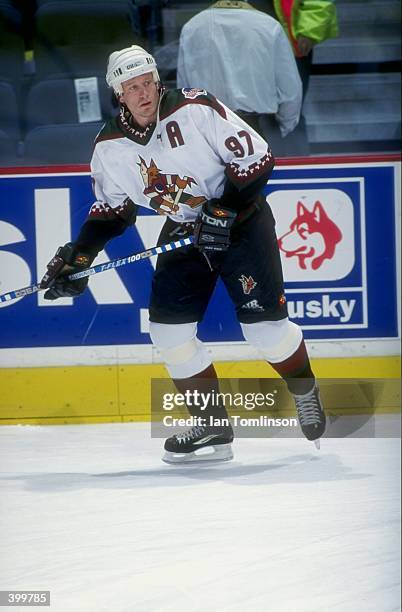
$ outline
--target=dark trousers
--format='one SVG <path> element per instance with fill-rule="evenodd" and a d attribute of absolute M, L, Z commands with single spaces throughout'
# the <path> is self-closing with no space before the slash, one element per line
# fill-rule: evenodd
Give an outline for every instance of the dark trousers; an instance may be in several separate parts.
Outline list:
<path fill-rule="evenodd" d="M 210 254 L 207 259 L 192 245 L 159 255 L 153 279 L 149 311 L 151 321 L 170 324 L 194 322 L 202 320 L 218 279 L 221 278 L 228 292 L 235 309 L 238 320 L 243 323 L 281 320 L 287 316 L 287 308 L 284 296 L 282 269 L 278 244 L 275 229 L 275 221 L 266 199 L 261 196 L 254 213 L 247 219 L 232 229 L 230 248 L 226 252 Z M 168 218 L 161 231 L 158 244 L 167 244 L 177 234 L 178 224 Z M 189 227 L 184 231 L 191 231 Z"/>
<path fill-rule="evenodd" d="M 267 141 L 275 157 L 305 156 L 309 154 L 309 148 L 304 117 L 301 115 L 300 121 L 295 130 L 283 138 L 280 131 L 279 125 L 274 115 L 269 114 L 247 113 L 237 110 L 237 114 L 261 136 Z"/>

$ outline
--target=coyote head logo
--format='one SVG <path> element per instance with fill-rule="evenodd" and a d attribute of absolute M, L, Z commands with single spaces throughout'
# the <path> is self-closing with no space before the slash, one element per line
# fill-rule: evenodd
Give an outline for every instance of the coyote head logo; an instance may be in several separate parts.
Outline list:
<path fill-rule="evenodd" d="M 337 244 L 342 240 L 342 233 L 336 224 L 329 218 L 320 202 L 316 201 L 311 212 L 299 201 L 297 204 L 297 213 L 296 217 L 291 224 L 289 231 L 282 235 L 278 240 L 278 244 L 280 249 L 288 258 L 297 256 L 299 265 L 301 269 L 307 269 L 306 260 L 308 261 L 312 270 L 317 270 L 323 264 L 324 260 L 333 258 Z"/>
<path fill-rule="evenodd" d="M 241 282 L 243 291 L 244 294 L 249 295 L 254 288 L 256 287 L 257 283 L 251 276 L 246 277 L 243 273 L 240 278 L 238 280 Z"/>

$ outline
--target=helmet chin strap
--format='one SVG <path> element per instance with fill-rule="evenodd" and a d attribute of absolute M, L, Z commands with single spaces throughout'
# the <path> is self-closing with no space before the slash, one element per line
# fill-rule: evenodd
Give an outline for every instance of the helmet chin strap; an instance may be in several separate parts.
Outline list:
<path fill-rule="evenodd" d="M 159 99 L 157 109 L 157 117 L 155 130 L 156 130 L 157 137 L 157 141 L 161 147 L 162 148 L 163 148 L 162 133 L 161 134 L 160 123 L 160 108 L 162 99 L 166 89 L 162 84 L 163 83 L 159 82 L 159 88 L 158 86 L 159 95 Z"/>

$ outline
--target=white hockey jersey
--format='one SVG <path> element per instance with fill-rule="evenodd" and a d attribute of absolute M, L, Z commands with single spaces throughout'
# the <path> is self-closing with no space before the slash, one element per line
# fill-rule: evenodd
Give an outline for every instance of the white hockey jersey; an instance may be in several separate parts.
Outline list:
<path fill-rule="evenodd" d="M 235 114 L 204 90 L 186 88 L 164 92 L 162 96 L 157 123 L 140 133 L 126 121 L 123 108 L 119 116 L 107 123 L 97 137 L 91 164 L 91 170 L 96 201 L 91 208 L 90 217 L 108 218 L 110 214 L 117 214 L 129 221 L 135 205 L 153 209 L 160 214 L 166 215 L 178 222 L 193 222 L 205 200 L 221 197 L 227 179 L 241 190 L 272 169 L 274 162 L 272 154 L 266 142 Z"/>

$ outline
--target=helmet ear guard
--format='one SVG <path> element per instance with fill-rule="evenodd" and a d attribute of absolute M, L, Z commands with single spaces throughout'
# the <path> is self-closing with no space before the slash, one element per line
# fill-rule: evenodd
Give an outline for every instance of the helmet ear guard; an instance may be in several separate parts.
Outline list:
<path fill-rule="evenodd" d="M 137 45 L 133 46 L 114 52 L 109 56 L 107 69 L 106 80 L 108 86 L 113 88 L 114 91 L 118 96 L 123 93 L 122 83 L 132 78 L 151 72 L 155 83 L 161 82 L 157 69 L 157 65 L 154 57 L 141 47 Z"/>

